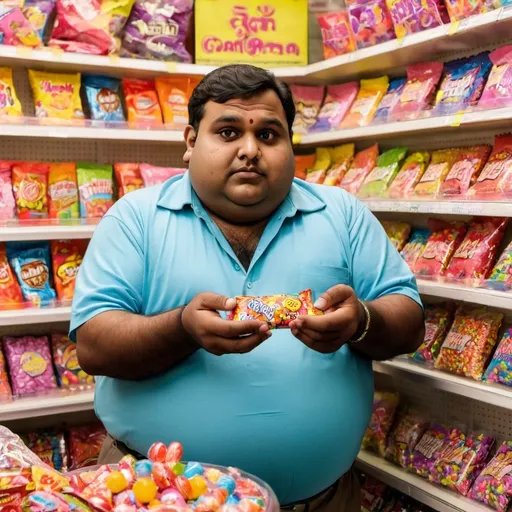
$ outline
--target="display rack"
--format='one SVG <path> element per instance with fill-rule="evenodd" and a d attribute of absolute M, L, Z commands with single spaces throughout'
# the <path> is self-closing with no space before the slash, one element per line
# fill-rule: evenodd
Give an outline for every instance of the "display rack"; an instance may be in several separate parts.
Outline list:
<path fill-rule="evenodd" d="M 8 310 L 0 311 L 0 327 L 5 327 L 60 322 L 69 322 L 71 315 L 71 306 L 49 306 L 40 308 L 32 307 L 28 307 L 24 309 Z M 0 414 L 2 409 L 0 405 Z"/>

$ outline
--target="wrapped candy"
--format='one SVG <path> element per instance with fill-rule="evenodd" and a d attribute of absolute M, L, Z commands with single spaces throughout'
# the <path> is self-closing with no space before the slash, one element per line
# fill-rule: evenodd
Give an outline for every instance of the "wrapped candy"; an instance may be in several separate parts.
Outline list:
<path fill-rule="evenodd" d="M 161 184 L 171 178 L 185 173 L 187 169 L 183 168 L 175 168 L 161 167 L 155 166 L 148 164 L 140 164 L 139 169 L 143 182 L 144 186 L 147 187 Z"/>
<path fill-rule="evenodd" d="M 162 113 L 154 80 L 146 80 L 127 78 L 122 78 L 122 89 L 124 94 L 127 113 L 128 122 L 133 123 L 162 124 Z"/>
<path fill-rule="evenodd" d="M 503 317 L 502 313 L 492 312 L 483 307 L 477 308 L 460 307 L 457 311 L 451 328 L 441 348 L 439 356 L 434 364 L 436 368 L 477 380 L 481 380 L 484 372 L 484 368 L 493 349 L 496 344 L 498 333 Z"/>
<path fill-rule="evenodd" d="M 79 162 L 77 165 L 77 176 L 80 201 L 80 212 L 82 218 L 101 218 L 110 208 L 113 204 L 113 177 L 112 166 L 108 165 L 102 165 Z"/>
<path fill-rule="evenodd" d="M 391 242 L 397 251 L 401 251 L 408 239 L 411 231 L 411 225 L 405 222 L 395 221 L 389 221 L 383 220 L 381 222 L 384 229 Z"/>
<path fill-rule="evenodd" d="M 364 150 L 360 151 L 356 154 L 349 170 L 341 181 L 340 187 L 352 194 L 357 194 L 365 179 L 373 169 L 375 167 L 379 153 L 379 147 L 377 143 Z"/>
<path fill-rule="evenodd" d="M 171 77 L 166 76 L 155 78 L 155 84 L 165 124 L 169 127 L 176 129 L 182 129 L 188 125 L 188 106 L 189 100 L 195 88 L 199 84 L 199 79 L 194 77 L 181 76 Z"/>
<path fill-rule="evenodd" d="M 13 183 L 13 188 L 17 209 L 19 219 L 44 218 L 48 217 L 48 199 L 47 195 L 48 189 L 49 164 L 30 162 L 21 162 L 13 165 L 12 171 Z"/>
<path fill-rule="evenodd" d="M 396 425 L 390 434 L 386 458 L 404 468 L 409 468 L 412 452 L 426 431 L 429 425 L 417 412 L 412 411 L 401 415 Z"/>
<path fill-rule="evenodd" d="M 65 439 L 63 433 L 50 430 L 43 430 L 29 433 L 23 437 L 26 445 L 45 463 L 52 468 L 58 471 L 66 471 L 67 467 L 67 453 Z"/>
<path fill-rule="evenodd" d="M 449 15 L 451 21 L 460 21 L 471 16 L 485 12 L 485 0 L 446 0 L 446 5 Z"/>
<path fill-rule="evenodd" d="M 330 186 L 338 186 L 349 169 L 352 163 L 354 157 L 355 145 L 351 142 L 350 144 L 346 144 L 329 149 L 332 156 L 332 165 L 327 172 L 323 184 Z"/>
<path fill-rule="evenodd" d="M 327 171 L 331 166 L 333 154 L 328 148 L 316 147 L 316 157 L 315 162 L 313 167 L 307 170 L 306 181 L 311 183 L 323 184 L 326 177 Z"/>
<path fill-rule="evenodd" d="M 331 85 L 327 86 L 327 93 L 323 104 L 318 115 L 318 120 L 311 130 L 312 132 L 321 131 L 328 131 L 332 129 L 337 129 L 353 103 L 358 93 L 359 87 L 358 82 L 350 82 L 339 85 Z"/>
<path fill-rule="evenodd" d="M 119 198 L 132 191 L 140 189 L 144 187 L 144 184 L 141 175 L 139 165 L 138 163 L 114 163 L 114 171 L 118 187 L 118 192 Z"/>
<path fill-rule="evenodd" d="M 394 199 L 404 199 L 409 197 L 425 172 L 430 160 L 430 154 L 426 152 L 416 152 L 407 157 L 402 167 L 398 172 L 395 178 L 390 184 L 385 196 Z"/>
<path fill-rule="evenodd" d="M 5 220 L 15 218 L 15 208 L 16 206 L 12 186 L 12 163 L 3 161 L 0 161 L 0 220 Z"/>
<path fill-rule="evenodd" d="M 48 465 L 46 464 L 30 450 L 28 449 L 19 436 L 10 431 L 7 427 L 0 425 L 0 469 L 27 468 L 34 466 L 50 469 Z"/>
<path fill-rule="evenodd" d="M 512 242 L 510 242 L 505 249 L 493 269 L 490 276 L 485 283 L 486 287 L 495 289 L 509 291 L 512 287 Z"/>
<path fill-rule="evenodd" d="M 6 45 L 17 46 L 24 46 L 34 48 L 42 47 L 42 42 L 40 37 L 23 14 L 22 10 L 18 7 L 13 7 L 9 6 L 4 2 L 0 2 L 0 33 L 3 37 L 2 43 Z"/>
<path fill-rule="evenodd" d="M 417 260 L 422 253 L 427 243 L 430 234 L 430 230 L 426 228 L 413 228 L 408 241 L 400 252 L 402 257 L 412 271 L 414 272 L 414 268 Z"/>
<path fill-rule="evenodd" d="M 120 94 L 121 83 L 119 79 L 110 77 L 87 75 L 83 79 L 82 84 L 84 88 L 89 108 L 91 119 L 99 121 L 114 122 L 120 122 L 125 121 Z"/>
<path fill-rule="evenodd" d="M 485 373 L 484 380 L 490 382 L 504 384 L 508 386 L 512 386 L 512 329 L 508 329 L 504 334 L 492 359 Z"/>
<path fill-rule="evenodd" d="M 86 388 L 92 386 L 94 382 L 94 378 L 83 371 L 79 364 L 76 352 L 76 343 L 72 342 L 66 334 L 52 333 L 51 340 L 53 359 L 59 381 L 59 385 L 64 388 L 73 389 Z"/>
<path fill-rule="evenodd" d="M 395 34 L 392 19 L 387 7 L 385 0 L 351 0 L 347 3 L 352 31 L 356 40 L 358 49 L 370 47 L 396 38 Z"/>
<path fill-rule="evenodd" d="M 355 51 L 357 48 L 357 44 L 353 35 L 348 14 L 344 9 L 339 11 L 322 13 L 317 15 L 318 21 L 322 36 L 323 44 L 323 55 L 326 60 L 336 56 Z"/>
<path fill-rule="evenodd" d="M 493 65 L 488 79 L 483 92 L 477 106 L 483 109 L 492 109 L 505 107 L 512 105 L 512 45 L 506 45 L 495 50 L 488 55 Z"/>
<path fill-rule="evenodd" d="M 411 34 L 440 26 L 443 22 L 439 8 L 438 2 L 434 0 L 388 0 L 386 1 L 394 26 L 396 37 L 399 39 Z"/>
<path fill-rule="evenodd" d="M 76 277 L 84 256 L 86 247 L 85 241 L 81 240 L 52 240 L 51 245 L 52 263 L 54 282 L 58 300 L 72 300 L 74 294 Z"/>
<path fill-rule="evenodd" d="M 414 189 L 413 195 L 419 197 L 437 197 L 443 182 L 460 154 L 460 149 L 444 149 L 435 151 L 432 154 L 430 164 Z"/>
<path fill-rule="evenodd" d="M 291 88 L 296 108 L 296 114 L 293 125 L 293 132 L 299 134 L 303 135 L 307 134 L 316 123 L 323 101 L 325 93 L 325 86 L 306 86 L 292 85 Z"/>
<path fill-rule="evenodd" d="M 386 497 L 390 489 L 386 484 L 370 476 L 365 476 L 361 485 L 361 512 L 377 512 L 381 510 L 385 502 Z"/>
<path fill-rule="evenodd" d="M 7 309 L 18 309 L 23 307 L 23 298 L 20 286 L 12 269 L 9 263 L 7 255 L 5 244 L 0 244 L 0 310 Z"/>
<path fill-rule="evenodd" d="M 32 27 L 37 33 L 42 41 L 44 37 L 49 23 L 53 16 L 55 9 L 55 0 L 25 0 L 23 8 L 23 14 Z"/>
<path fill-rule="evenodd" d="M 77 427 L 69 428 L 69 446 L 70 470 L 74 470 L 97 464 L 98 457 L 104 440 L 106 436 L 106 432 L 104 428 L 101 424 L 94 424 Z"/>
<path fill-rule="evenodd" d="M 53 163 L 49 164 L 48 188 L 49 202 L 49 214 L 50 218 L 67 219 L 79 217 L 79 205 L 76 166 L 75 162 L 67 163 Z"/>
<path fill-rule="evenodd" d="M 390 112 L 398 102 L 406 82 L 406 78 L 398 78 L 390 80 L 388 91 L 384 96 L 378 107 L 374 117 L 373 124 L 378 124 L 388 122 Z"/>
<path fill-rule="evenodd" d="M 12 70 L 9 68 L 0 68 L 0 116 L 22 116 L 23 114 L 21 104 L 17 96 L 13 80 Z"/>
<path fill-rule="evenodd" d="M 316 160 L 316 152 L 311 154 L 301 154 L 299 155 L 295 154 L 295 177 L 301 179 L 305 180 L 307 175 L 307 170 L 312 168 L 315 164 Z"/>

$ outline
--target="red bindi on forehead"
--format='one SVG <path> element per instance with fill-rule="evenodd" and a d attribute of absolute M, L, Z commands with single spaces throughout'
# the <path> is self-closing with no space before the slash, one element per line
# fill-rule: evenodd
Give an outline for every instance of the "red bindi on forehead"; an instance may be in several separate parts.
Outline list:
<path fill-rule="evenodd" d="M 250 124 L 253 124 L 254 120 L 253 122 L 253 119 L 251 119 L 249 120 Z"/>

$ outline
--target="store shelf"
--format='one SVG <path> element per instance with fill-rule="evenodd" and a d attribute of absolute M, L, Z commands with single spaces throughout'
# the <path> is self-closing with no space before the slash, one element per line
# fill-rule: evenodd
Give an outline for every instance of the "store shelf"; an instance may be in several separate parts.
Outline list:
<path fill-rule="evenodd" d="M 407 472 L 400 468 L 376 456 L 366 452 L 362 451 L 358 455 L 356 464 L 358 468 L 415 499 L 431 507 L 438 512 L 489 512 L 489 509 L 482 504 L 461 496 L 443 487 L 437 486 L 418 476 Z"/>
<path fill-rule="evenodd" d="M 0 226 L 0 242 L 13 241 L 59 240 L 60 239 L 87 239 L 91 238 L 98 222 L 84 224 L 81 221 L 52 225 L 46 225 L 42 223 L 34 224 L 28 224 L 23 222 Z"/>
<path fill-rule="evenodd" d="M 56 306 L 54 307 L 30 308 L 15 310 L 0 311 L 0 327 L 47 323 L 56 322 L 62 322 L 69 321 L 71 316 L 71 306 Z"/>

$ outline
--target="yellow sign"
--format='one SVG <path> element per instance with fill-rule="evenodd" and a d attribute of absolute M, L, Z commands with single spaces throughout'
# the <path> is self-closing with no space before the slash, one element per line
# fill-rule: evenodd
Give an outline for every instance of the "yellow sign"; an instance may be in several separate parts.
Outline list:
<path fill-rule="evenodd" d="M 289 66 L 300 66 L 308 64 L 308 21 L 307 0 L 246 0 L 242 2 L 235 0 L 195 0 L 196 64 L 219 65 L 234 63 L 248 63 L 264 67 Z"/>

